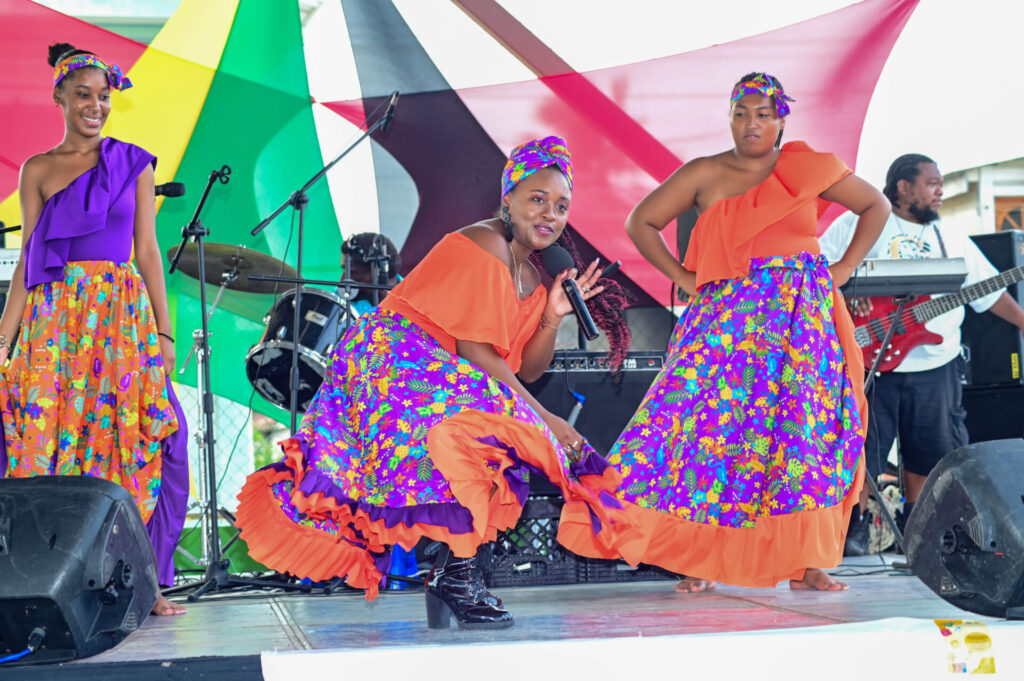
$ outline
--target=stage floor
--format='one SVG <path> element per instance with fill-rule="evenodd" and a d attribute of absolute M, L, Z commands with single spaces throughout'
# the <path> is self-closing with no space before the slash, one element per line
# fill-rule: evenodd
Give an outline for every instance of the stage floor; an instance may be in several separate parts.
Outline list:
<path fill-rule="evenodd" d="M 850 591 L 839 593 L 791 591 L 785 582 L 775 589 L 752 589 L 722 586 L 707 594 L 675 594 L 672 581 L 588 584 L 494 589 L 517 619 L 514 628 L 495 631 L 427 630 L 423 592 L 385 592 L 369 603 L 358 593 L 259 596 L 253 593 L 243 597 L 207 597 L 186 606 L 190 611 L 182 617 L 149 617 L 140 629 L 115 648 L 87 660 L 91 662 L 256 654 L 269 650 L 352 649 L 399 646 L 700 634 L 791 628 L 866 621 L 895 617 L 978 619 L 935 596 L 916 576 L 893 573 L 877 557 L 852 559 L 846 572 L 865 573 L 841 578 L 850 584 Z M 888 565 L 896 556 L 886 556 Z"/>
<path fill-rule="evenodd" d="M 519 674 L 507 678 L 529 679 L 527 657 L 550 655 L 564 662 L 570 649 L 594 662 L 627 644 L 615 657 L 638 656 L 652 663 L 659 653 L 654 640 L 672 642 L 671 650 L 683 651 L 693 642 L 703 651 L 714 650 L 716 636 L 728 635 L 733 647 L 742 635 L 744 642 L 735 656 L 717 660 L 718 670 L 751 663 L 743 651 L 759 650 L 762 665 L 774 651 L 781 654 L 780 641 L 828 657 L 835 646 L 880 645 L 890 650 L 845 650 L 845 662 L 820 676 L 841 679 L 844 668 L 872 677 L 870 660 L 902 657 L 908 643 L 891 650 L 895 637 L 914 635 L 941 670 L 946 641 L 933 620 L 970 620 L 983 630 L 1013 636 L 1013 645 L 995 635 L 1005 672 L 1010 648 L 1023 649 L 1016 637 L 1024 637 L 1024 625 L 973 615 L 944 602 L 911 574 L 892 570 L 889 563 L 903 557 L 889 554 L 849 560 L 832 573 L 850 584 L 850 591 L 830 593 L 790 590 L 785 582 L 775 589 L 750 589 L 722 586 L 707 594 L 676 594 L 671 580 L 495 589 L 516 617 L 515 627 L 498 631 L 433 631 L 426 629 L 423 592 L 383 592 L 374 603 L 366 602 L 359 593 L 342 591 L 331 596 L 257 593 L 212 595 L 189 605 L 186 616 L 150 618 L 120 645 L 95 657 L 63 666 L 66 672 L 95 665 L 108 671 L 136 661 L 169 661 L 213 656 L 247 658 L 251 668 L 260 654 L 263 678 L 311 678 L 316 666 L 336 671 L 347 668 L 352 672 L 331 678 L 354 678 L 360 663 L 378 671 L 400 659 L 413 666 L 428 664 L 432 654 L 452 655 L 468 649 L 480 652 L 496 644 L 506 655 L 515 650 Z M 539 644 L 563 644 L 556 650 L 530 648 Z M 618 662 L 608 659 L 597 665 L 607 671 Z M 687 653 L 687 667 L 696 671 L 694 655 Z M 791 663 L 785 669 L 790 678 L 795 669 Z M 809 664 L 814 656 L 800 655 Z"/>

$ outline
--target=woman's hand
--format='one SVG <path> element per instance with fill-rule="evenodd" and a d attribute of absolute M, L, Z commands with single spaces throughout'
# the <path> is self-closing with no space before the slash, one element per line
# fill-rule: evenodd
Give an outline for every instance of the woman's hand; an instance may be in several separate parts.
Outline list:
<path fill-rule="evenodd" d="M 1 348 L 0 346 L 0 366 L 6 365 L 10 357 L 13 342 L 14 344 L 17 340 L 19 326 L 15 328 L 9 335 L 5 334 L 0 334 L 0 336 L 5 340 Z M 8 296 L 8 303 L 10 303 L 10 296 Z"/>
<path fill-rule="evenodd" d="M 573 426 L 569 425 L 567 421 L 547 411 L 546 414 L 542 417 L 545 423 L 549 427 L 559 443 L 560 443 L 568 456 L 573 461 L 579 461 L 582 457 L 582 452 L 585 440 Z"/>
<path fill-rule="evenodd" d="M 839 288 L 847 283 L 856 269 L 856 266 L 851 266 L 841 260 L 832 264 L 828 267 L 833 281 L 836 288 Z"/>
<path fill-rule="evenodd" d="M 164 370 L 167 377 L 171 377 L 175 369 L 176 358 L 174 348 L 174 344 L 167 336 L 159 335 L 159 341 Z"/>
<path fill-rule="evenodd" d="M 576 268 L 571 268 L 564 271 L 555 278 L 548 295 L 546 312 L 550 312 L 553 317 L 560 318 L 574 311 L 572 306 L 565 294 L 562 284 L 567 278 L 575 280 L 584 300 L 587 300 L 604 291 L 605 287 L 596 285 L 600 275 L 598 268 L 599 259 L 595 259 L 583 274 L 578 274 Z"/>

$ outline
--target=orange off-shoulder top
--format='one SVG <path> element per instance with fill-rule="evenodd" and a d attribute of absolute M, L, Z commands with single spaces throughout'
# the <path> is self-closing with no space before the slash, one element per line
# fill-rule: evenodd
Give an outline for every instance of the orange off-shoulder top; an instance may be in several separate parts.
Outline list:
<path fill-rule="evenodd" d="M 683 264 L 685 268 L 696 272 L 698 288 L 711 281 L 745 276 L 749 271 L 751 257 L 779 256 L 807 252 L 816 255 L 820 253 L 817 237 L 817 220 L 828 204 L 818 196 L 852 171 L 834 154 L 815 152 L 805 142 L 795 141 L 783 145 L 774 169 L 768 178 L 741 194 L 716 201 L 701 214 L 694 229 Z"/>
<path fill-rule="evenodd" d="M 523 349 L 537 328 L 546 302 L 546 288 L 541 284 L 524 300 L 519 300 L 507 265 L 464 234 L 453 232 L 443 237 L 411 272 L 385 298 L 379 307 L 401 315 L 424 330 L 448 351 L 454 353 L 457 340 L 489 343 L 516 373 L 520 369 Z"/>

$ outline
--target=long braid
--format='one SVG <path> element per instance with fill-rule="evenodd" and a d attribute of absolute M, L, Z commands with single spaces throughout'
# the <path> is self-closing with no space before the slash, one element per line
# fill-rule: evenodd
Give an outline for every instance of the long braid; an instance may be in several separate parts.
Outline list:
<path fill-rule="evenodd" d="M 587 305 L 595 322 L 608 336 L 609 344 L 608 365 L 614 374 L 620 368 L 631 344 L 631 334 L 624 315 L 624 310 L 637 300 L 617 282 L 609 278 L 602 278 L 595 284 L 606 287 L 601 293 L 587 300 Z M 556 242 L 567 250 L 571 256 L 577 270 L 581 273 L 585 271 L 587 267 L 580 255 L 566 227 Z M 539 259 L 541 252 L 535 252 L 532 257 Z"/>

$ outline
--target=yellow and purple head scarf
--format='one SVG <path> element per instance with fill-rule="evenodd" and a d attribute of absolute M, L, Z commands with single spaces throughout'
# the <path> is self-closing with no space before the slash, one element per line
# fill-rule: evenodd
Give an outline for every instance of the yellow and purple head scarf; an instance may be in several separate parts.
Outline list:
<path fill-rule="evenodd" d="M 785 94 L 781 86 L 776 86 L 769 74 L 757 73 L 754 78 L 737 84 L 731 93 L 730 105 L 734 104 L 742 97 L 749 94 L 759 94 L 769 97 L 774 97 L 777 117 L 782 119 L 791 112 L 788 101 L 796 101 Z"/>
<path fill-rule="evenodd" d="M 549 136 L 542 139 L 532 140 L 515 148 L 510 155 L 502 175 L 502 197 L 509 193 L 518 183 L 538 170 L 554 165 L 565 175 L 571 191 L 573 183 L 573 172 L 571 156 L 564 139 L 556 136 Z"/>
<path fill-rule="evenodd" d="M 115 64 L 108 65 L 93 54 L 85 53 L 67 57 L 59 61 L 55 68 L 54 75 L 54 87 L 58 86 L 62 79 L 75 70 L 86 67 L 98 67 L 107 73 L 108 82 L 112 88 L 123 91 L 133 86 L 130 79 L 124 75 L 120 67 Z"/>

